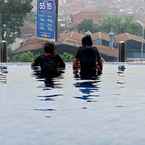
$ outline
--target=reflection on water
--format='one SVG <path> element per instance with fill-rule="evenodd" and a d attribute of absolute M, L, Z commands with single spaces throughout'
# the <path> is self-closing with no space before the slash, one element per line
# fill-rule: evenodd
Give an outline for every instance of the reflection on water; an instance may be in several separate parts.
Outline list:
<path fill-rule="evenodd" d="M 34 75 L 37 81 L 41 81 L 44 82 L 45 86 L 42 88 L 45 90 L 51 90 L 53 88 L 61 88 L 61 85 L 58 80 L 61 79 L 63 79 L 61 76 L 62 73 L 65 73 L 62 71 L 57 74 L 53 76 L 55 77 L 48 76 L 44 76 L 42 72 L 38 69 L 34 69 L 33 72 L 33 77 Z"/>
<path fill-rule="evenodd" d="M 42 85 L 42 84 L 38 86 L 39 90 L 41 88 L 44 93 L 45 91 L 45 95 L 41 95 L 36 97 L 40 99 L 39 100 L 46 103 L 47 102 L 49 107 L 50 107 L 49 104 L 51 104 L 53 102 L 57 101 L 57 100 L 60 96 L 61 98 L 65 95 L 58 92 L 63 90 L 63 89 L 67 90 L 67 89 L 62 87 L 62 80 L 64 80 L 63 73 L 63 72 L 59 75 L 55 77 L 45 77 L 42 75 L 40 70 L 33 70 L 33 75 L 38 82 L 43 82 L 44 85 Z M 80 94 L 81 95 L 74 96 L 73 98 L 80 100 L 82 100 L 86 102 L 97 102 L 96 98 L 100 97 L 99 94 L 100 84 L 101 82 L 100 77 L 102 76 L 92 76 L 88 78 L 84 77 L 83 78 L 75 75 L 73 79 L 74 79 L 75 83 L 74 82 L 74 87 L 79 90 Z M 53 108 L 53 105 L 52 108 L 48 108 L 46 107 L 34 109 L 36 111 L 42 111 L 46 112 L 47 111 L 52 112 L 57 110 Z M 87 107 L 83 107 L 83 109 L 87 109 Z M 72 80 L 68 80 L 69 82 Z M 50 93 L 53 92 L 52 94 Z"/>
<path fill-rule="evenodd" d="M 85 80 L 81 81 L 80 79 L 80 81 L 75 83 L 74 86 L 79 89 L 79 91 L 83 94 L 80 96 L 75 97 L 76 99 L 80 99 L 88 102 L 96 102 L 93 100 L 97 97 L 98 97 L 100 96 L 96 93 L 98 92 L 100 87 L 99 86 L 100 81 L 101 83 L 100 78 L 101 77 L 96 77 L 96 80 L 92 79 L 94 80 Z"/>
<path fill-rule="evenodd" d="M 83 145 L 85 144 L 90 145 L 132 145 L 136 144 L 142 145 L 145 143 L 141 140 L 144 139 L 145 129 L 144 121 L 145 119 L 144 113 L 145 103 L 145 84 L 144 79 L 145 65 L 127 65 L 127 68 L 124 72 L 118 73 L 118 65 L 106 64 L 104 66 L 104 73 L 95 80 L 82 80 L 73 78 L 72 68 L 71 64 L 67 64 L 65 74 L 54 78 L 42 78 L 36 75 L 32 76 L 32 71 L 29 64 L 22 65 L 12 64 L 8 65 L 9 70 L 8 74 L 0 72 L 0 128 L 0 143 L 3 145 L 25 145 L 29 144 L 42 145 L 76 145 L 74 144 Z M 8 78 L 7 84 L 1 84 Z M 92 132 L 91 134 L 87 132 Z"/>
<path fill-rule="evenodd" d="M 5 84 L 7 84 L 7 72 L 8 74 L 7 67 L 2 65 L 0 67 L 0 83 Z"/>
<path fill-rule="evenodd" d="M 126 69 L 125 65 L 119 65 L 118 68 L 118 73 L 123 73 Z"/>
<path fill-rule="evenodd" d="M 54 109 L 33 109 L 37 111 L 43 111 L 41 112 L 46 111 L 57 111 Z"/>
<path fill-rule="evenodd" d="M 119 88 L 125 88 L 125 83 L 126 85 L 125 78 L 125 73 L 126 67 L 125 66 L 122 66 L 118 67 L 118 78 L 116 82 L 117 85 L 119 85 Z"/>
<path fill-rule="evenodd" d="M 57 98 L 58 97 L 63 96 L 62 94 L 53 92 L 53 94 L 50 94 L 50 92 L 56 89 L 62 89 L 62 85 L 60 81 L 62 79 L 63 79 L 62 75 L 63 71 L 60 71 L 62 72 L 55 75 L 53 73 L 53 78 L 52 76 L 48 76 L 44 75 L 43 74 L 39 69 L 34 69 L 33 71 L 33 75 L 38 82 L 43 82 L 44 85 L 40 84 L 42 85 L 37 87 L 37 88 L 41 88 L 46 95 L 37 96 L 38 99 L 39 97 L 40 101 L 48 102 L 52 102 L 56 100 Z M 33 110 L 38 111 L 47 112 L 52 112 L 56 111 L 56 109 L 48 108 L 38 108 Z"/>
<path fill-rule="evenodd" d="M 54 94 L 54 95 L 40 96 L 37 97 L 40 98 L 41 101 L 55 101 L 56 97 L 63 96 L 62 94 Z"/>

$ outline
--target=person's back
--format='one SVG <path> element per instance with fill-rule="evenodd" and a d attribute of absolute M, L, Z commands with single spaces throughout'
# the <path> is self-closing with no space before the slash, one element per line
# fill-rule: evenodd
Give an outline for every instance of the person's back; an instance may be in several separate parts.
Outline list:
<path fill-rule="evenodd" d="M 58 72 L 57 69 L 58 68 L 57 63 L 57 57 L 59 56 L 45 55 L 41 55 L 39 58 L 41 70 L 42 73 L 45 74 L 49 75 L 56 74 Z"/>
<path fill-rule="evenodd" d="M 80 49 L 76 57 L 77 58 L 79 58 L 80 63 L 80 67 L 81 73 L 82 75 L 86 75 L 90 74 L 91 75 L 96 74 L 96 66 L 97 54 L 96 49 L 92 47 L 87 47 L 89 48 L 80 48 Z"/>
<path fill-rule="evenodd" d="M 76 61 L 74 63 L 74 71 L 76 66 L 76 68 L 79 66 L 75 65 L 79 62 L 80 71 L 80 75 L 84 77 L 85 77 L 89 76 L 87 77 L 93 76 L 97 74 L 101 74 L 102 72 L 102 66 L 101 57 L 96 47 L 92 47 L 92 41 L 90 36 L 85 36 L 82 40 L 82 47 L 80 47 L 77 53 L 76 57 Z"/>
<path fill-rule="evenodd" d="M 63 61 L 60 57 L 60 56 L 55 54 L 54 49 L 55 51 L 55 45 L 52 43 L 46 43 L 44 47 L 44 54 L 43 54 L 36 58 L 32 64 L 32 66 L 33 68 L 37 66 L 40 66 L 41 70 L 41 75 L 44 77 L 52 77 L 56 76 L 60 74 L 60 71 L 57 70 L 61 68 L 64 69 L 65 67 L 65 65 Z"/>

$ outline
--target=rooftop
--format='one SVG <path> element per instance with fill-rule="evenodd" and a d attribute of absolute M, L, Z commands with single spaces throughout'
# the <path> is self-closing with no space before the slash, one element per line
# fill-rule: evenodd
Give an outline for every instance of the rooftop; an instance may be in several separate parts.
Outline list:
<path fill-rule="evenodd" d="M 133 40 L 141 42 L 143 41 L 143 38 L 139 36 L 128 33 L 124 33 L 120 34 L 116 36 L 116 40 L 117 42 L 124 41 L 124 42 L 129 40 Z M 145 40 L 144 41 L 145 43 Z"/>

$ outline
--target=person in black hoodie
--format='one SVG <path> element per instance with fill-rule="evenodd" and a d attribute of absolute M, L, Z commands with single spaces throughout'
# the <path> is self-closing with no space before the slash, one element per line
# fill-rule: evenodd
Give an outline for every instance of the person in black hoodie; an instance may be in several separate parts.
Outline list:
<path fill-rule="evenodd" d="M 80 69 L 80 75 L 81 77 L 85 77 L 85 78 L 94 76 L 102 74 L 103 66 L 101 57 L 99 52 L 96 47 L 93 47 L 93 43 L 92 39 L 90 35 L 87 35 L 82 38 L 82 47 L 80 47 L 76 54 L 75 59 L 73 63 L 73 66 L 74 74 L 77 74 Z"/>

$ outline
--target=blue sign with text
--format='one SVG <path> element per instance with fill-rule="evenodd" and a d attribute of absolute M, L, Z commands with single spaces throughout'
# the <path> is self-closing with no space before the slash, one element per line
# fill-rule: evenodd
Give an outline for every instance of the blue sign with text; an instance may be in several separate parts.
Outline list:
<path fill-rule="evenodd" d="M 46 38 L 55 40 L 56 38 L 57 29 L 56 27 L 57 23 L 56 19 L 57 15 L 57 7 L 56 0 L 37 0 L 37 30 L 36 34 L 37 32 L 37 37 Z"/>

